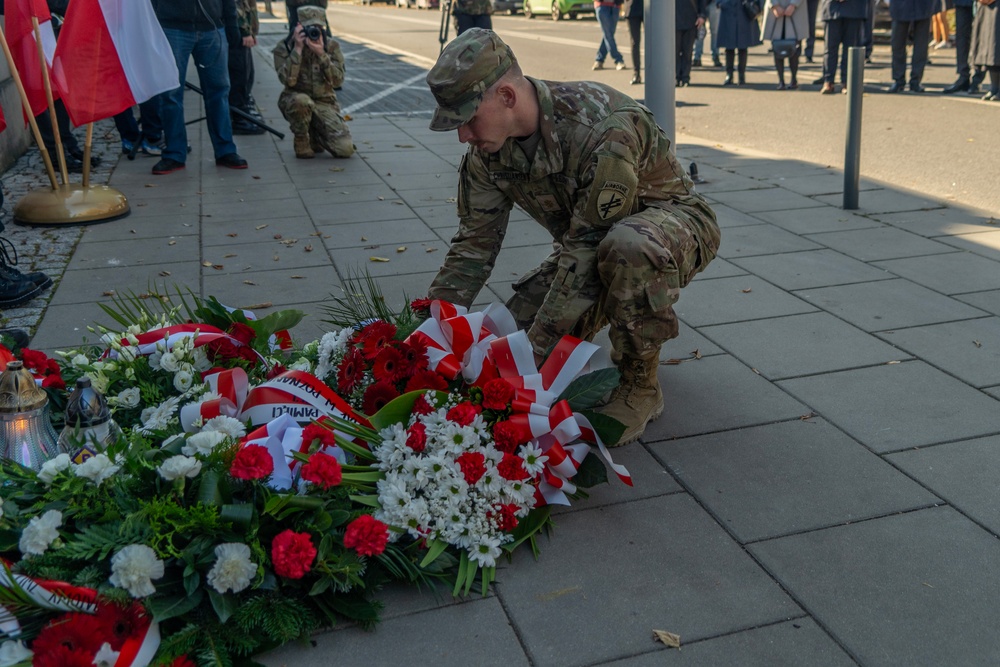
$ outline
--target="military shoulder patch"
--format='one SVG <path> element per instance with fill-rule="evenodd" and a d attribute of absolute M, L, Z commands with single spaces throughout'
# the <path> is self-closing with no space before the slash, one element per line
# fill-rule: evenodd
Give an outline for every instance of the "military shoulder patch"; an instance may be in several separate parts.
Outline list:
<path fill-rule="evenodd" d="M 601 155 L 598 159 L 586 207 L 588 218 L 599 224 L 613 223 L 631 213 L 635 200 L 638 177 L 633 166 L 615 156 Z"/>
<path fill-rule="evenodd" d="M 628 200 L 630 190 L 628 186 L 624 184 L 612 181 L 605 181 L 600 190 L 597 200 L 597 213 L 602 220 L 606 220 L 614 217 L 622 208 Z"/>

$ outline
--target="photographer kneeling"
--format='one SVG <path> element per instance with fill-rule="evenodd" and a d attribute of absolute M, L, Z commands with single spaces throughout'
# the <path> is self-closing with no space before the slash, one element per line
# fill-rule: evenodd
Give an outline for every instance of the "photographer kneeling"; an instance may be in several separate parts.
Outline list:
<path fill-rule="evenodd" d="M 277 103 L 294 136 L 295 157 L 304 159 L 313 158 L 316 151 L 329 150 L 335 157 L 346 158 L 351 156 L 355 149 L 349 130 L 341 114 L 335 91 L 344 82 L 344 59 L 339 45 L 326 30 L 325 14 L 322 8 L 305 6 L 298 9 L 298 23 L 290 36 L 278 44 L 273 51 L 275 66 L 279 79 L 285 86 Z"/>

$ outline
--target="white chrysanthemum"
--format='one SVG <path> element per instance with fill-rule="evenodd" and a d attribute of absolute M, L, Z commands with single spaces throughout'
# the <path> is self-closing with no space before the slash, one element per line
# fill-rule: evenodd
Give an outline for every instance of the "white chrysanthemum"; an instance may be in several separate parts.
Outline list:
<path fill-rule="evenodd" d="M 118 660 L 120 653 L 116 651 L 114 651 L 110 644 L 105 642 L 96 654 L 92 664 L 96 667 L 114 667 Z"/>
<path fill-rule="evenodd" d="M 543 472 L 545 468 L 545 464 L 548 460 L 548 457 L 543 455 L 542 450 L 535 444 L 529 442 L 521 447 L 518 453 L 523 460 L 523 466 L 529 475 L 535 476 Z"/>
<path fill-rule="evenodd" d="M 121 466 L 113 463 L 106 454 L 101 453 L 87 459 L 85 462 L 75 467 L 74 472 L 76 476 L 90 479 L 95 485 L 100 486 L 106 480 L 117 472 Z"/>
<path fill-rule="evenodd" d="M 179 363 L 173 352 L 165 352 L 160 358 L 160 368 L 165 371 L 170 372 L 176 372 L 179 368 Z"/>
<path fill-rule="evenodd" d="M 317 377 L 324 379 L 334 370 L 346 351 L 347 344 L 355 330 L 347 328 L 336 332 L 328 332 L 320 339 L 318 347 L 318 358 L 316 372 Z"/>
<path fill-rule="evenodd" d="M 20 551 L 25 555 L 43 555 L 49 547 L 59 536 L 58 529 L 62 523 L 62 513 L 57 510 L 48 510 L 43 515 L 32 518 L 27 526 L 23 529 L 19 544 Z"/>
<path fill-rule="evenodd" d="M 188 456 L 200 455 L 205 456 L 209 456 L 214 450 L 227 436 L 223 431 L 215 431 L 203 430 L 199 432 L 188 437 L 186 443 L 181 449 L 182 453 Z"/>
<path fill-rule="evenodd" d="M 157 469 L 160 475 L 167 481 L 171 481 L 185 477 L 192 478 L 196 477 L 200 472 L 202 467 L 202 463 L 196 459 L 178 454 L 167 459 Z"/>
<path fill-rule="evenodd" d="M 246 428 L 244 423 L 232 417 L 222 415 L 210 419 L 202 426 L 202 431 L 213 431 L 222 433 L 227 436 L 233 438 L 240 438 L 246 435 Z"/>
<path fill-rule="evenodd" d="M 488 496 L 492 497 L 497 495 L 503 487 L 504 483 L 504 479 L 499 473 L 495 465 L 488 463 L 486 466 L 486 471 L 482 477 L 477 481 L 476 486 L 479 490 Z"/>
<path fill-rule="evenodd" d="M 257 572 L 257 566 L 251 559 L 251 550 L 247 545 L 240 543 L 225 543 L 219 545 L 215 548 L 216 562 L 207 575 L 207 582 L 217 591 L 224 594 L 229 590 L 237 594 L 249 586 Z"/>
<path fill-rule="evenodd" d="M 142 412 L 141 417 L 143 424 L 138 430 L 145 434 L 150 434 L 155 431 L 166 429 L 172 422 L 175 418 L 175 413 L 177 405 L 180 399 L 177 397 L 171 397 L 166 400 L 157 406 L 144 409 Z"/>
<path fill-rule="evenodd" d="M 41 468 L 38 474 L 38 478 L 47 486 L 51 484 L 56 476 L 61 472 L 69 468 L 71 464 L 70 456 L 66 453 L 62 453 L 44 463 Z"/>
<path fill-rule="evenodd" d="M 163 561 L 157 558 L 156 553 L 148 546 L 141 544 L 135 544 L 124 547 L 112 557 L 110 583 L 114 586 L 125 589 L 135 598 L 146 597 L 156 592 L 151 580 L 162 578 L 165 570 Z"/>
<path fill-rule="evenodd" d="M 86 355 L 80 354 L 76 354 L 70 361 L 70 365 L 74 367 L 80 368 L 87 365 L 91 362 Z"/>
<path fill-rule="evenodd" d="M 8 640 L 0 644 L 0 666 L 5 667 L 11 667 L 22 664 L 29 663 L 33 656 L 33 652 L 25 647 L 21 641 Z"/>
<path fill-rule="evenodd" d="M 192 388 L 194 381 L 194 377 L 190 372 L 183 370 L 179 370 L 174 374 L 173 385 L 178 392 L 185 393 Z"/>
<path fill-rule="evenodd" d="M 127 409 L 136 408 L 140 402 L 140 391 L 138 387 L 130 387 L 118 393 L 114 401 L 120 406 Z"/>

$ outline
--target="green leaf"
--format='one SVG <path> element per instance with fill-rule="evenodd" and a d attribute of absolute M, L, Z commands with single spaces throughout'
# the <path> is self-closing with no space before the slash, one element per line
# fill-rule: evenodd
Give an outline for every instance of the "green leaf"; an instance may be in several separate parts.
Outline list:
<path fill-rule="evenodd" d="M 572 478 L 572 482 L 579 487 L 584 488 L 590 488 L 600 484 L 604 484 L 608 482 L 608 476 L 606 467 L 600 457 L 592 451 L 588 453 L 578 469 L 576 475 Z"/>
<path fill-rule="evenodd" d="M 198 501 L 207 505 L 218 506 L 222 505 L 223 498 L 219 488 L 220 480 L 219 474 L 214 470 L 209 469 L 203 472 L 200 483 L 197 496 Z"/>
<path fill-rule="evenodd" d="M 373 470 L 375 471 L 360 473 L 342 473 L 342 480 L 345 482 L 354 482 L 359 483 L 372 482 L 376 482 L 383 479 L 384 475 L 381 471 Z"/>
<path fill-rule="evenodd" d="M 432 563 L 444 552 L 448 545 L 446 542 L 438 540 L 430 540 L 429 545 L 428 552 L 421 562 L 419 567 L 423 568 L 426 567 Z"/>
<path fill-rule="evenodd" d="M 420 396 L 426 394 L 426 389 L 403 394 L 389 402 L 375 414 L 368 419 L 377 431 L 397 423 L 406 423 L 412 413 L 413 405 Z M 445 400 L 446 396 L 445 392 L 436 392 L 438 402 Z"/>
<path fill-rule="evenodd" d="M 159 622 L 184 615 L 196 608 L 203 601 L 203 589 L 199 589 L 191 596 L 176 596 L 150 597 L 146 599 L 146 604 L 152 614 L 155 621 Z"/>
<path fill-rule="evenodd" d="M 514 540 L 502 547 L 509 552 L 513 552 L 518 546 L 526 540 L 533 537 L 537 533 L 550 521 L 551 510 L 551 506 L 546 505 L 532 509 L 525 517 L 520 520 L 512 533 Z"/>
<path fill-rule="evenodd" d="M 591 372 L 573 380 L 560 396 L 558 400 L 567 400 L 574 411 L 579 411 L 597 406 L 609 392 L 620 383 L 620 372 L 615 368 L 607 368 Z"/>
<path fill-rule="evenodd" d="M 265 340 L 278 331 L 291 329 L 299 323 L 305 316 L 305 312 L 293 309 L 287 309 L 272 313 L 257 320 L 246 323 L 255 330 L 259 336 Z"/>
<path fill-rule="evenodd" d="M 315 582 L 309 592 L 308 596 L 314 596 L 322 594 L 330 588 L 332 582 L 330 578 L 324 577 Z"/>
<path fill-rule="evenodd" d="M 352 502 L 375 508 L 381 508 L 377 495 L 350 495 L 349 497 Z"/>
<path fill-rule="evenodd" d="M 237 610 L 239 605 L 234 595 L 224 594 L 220 594 L 213 588 L 208 588 L 209 598 L 219 620 L 223 625 Z"/>
<path fill-rule="evenodd" d="M 598 435 L 606 446 L 613 446 L 618 442 L 625 430 L 625 425 L 614 418 L 591 410 L 581 410 L 580 413 L 588 419 Z"/>
<path fill-rule="evenodd" d="M 186 571 L 183 577 L 183 582 L 185 591 L 188 596 L 193 595 L 197 590 L 201 581 L 200 575 L 197 571 L 193 570 L 189 573 Z"/>
<path fill-rule="evenodd" d="M 220 518 L 226 521 L 230 521 L 238 527 L 245 529 L 249 529 L 254 516 L 254 506 L 248 503 L 241 503 L 239 504 L 228 504 L 222 505 L 220 513 Z"/>
<path fill-rule="evenodd" d="M 351 516 L 351 512 L 343 509 L 339 509 L 337 510 L 333 510 L 328 513 L 332 527 L 337 527 L 347 523 Z"/>

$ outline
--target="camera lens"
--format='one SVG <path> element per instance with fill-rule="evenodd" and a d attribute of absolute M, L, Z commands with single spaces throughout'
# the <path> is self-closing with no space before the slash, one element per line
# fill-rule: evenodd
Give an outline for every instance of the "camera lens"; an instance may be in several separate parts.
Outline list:
<path fill-rule="evenodd" d="M 322 36 L 322 30 L 319 26 L 315 25 L 304 26 L 304 33 L 307 38 L 312 41 L 319 41 Z"/>

